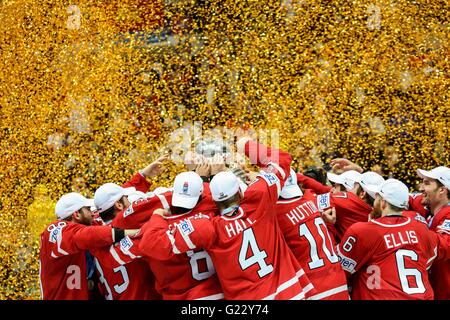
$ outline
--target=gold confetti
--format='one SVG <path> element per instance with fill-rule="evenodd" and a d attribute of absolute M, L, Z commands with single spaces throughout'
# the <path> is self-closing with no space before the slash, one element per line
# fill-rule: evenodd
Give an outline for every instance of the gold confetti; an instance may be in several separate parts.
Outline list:
<path fill-rule="evenodd" d="M 322 165 L 337 155 L 348 157 L 367 169 L 373 169 L 404 180 L 413 189 L 417 180 L 415 169 L 449 164 L 449 49 L 448 16 L 444 1 L 377 0 L 340 3 L 326 0 L 206 1 L 81 0 L 77 1 L 43 0 L 3 0 L 0 5 L 1 34 L 0 43 L 1 168 L 0 231 L 3 236 L 0 246 L 0 299 L 39 299 L 37 234 L 53 214 L 53 205 L 64 192 L 77 191 L 91 197 L 97 187 L 106 182 L 123 183 L 138 169 L 168 149 L 168 137 L 175 130 L 198 121 L 207 129 L 217 127 L 278 130 L 281 146 L 292 153 L 295 167 L 301 171 L 309 165 Z M 170 164 L 167 172 L 153 181 L 155 185 L 169 186 L 182 165 Z"/>

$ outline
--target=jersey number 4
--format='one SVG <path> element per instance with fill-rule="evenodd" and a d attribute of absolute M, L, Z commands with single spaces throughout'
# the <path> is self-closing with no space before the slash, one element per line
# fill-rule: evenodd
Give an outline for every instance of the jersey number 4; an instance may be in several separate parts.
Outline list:
<path fill-rule="evenodd" d="M 265 250 L 261 251 L 256 241 L 252 228 L 244 230 L 243 235 L 242 242 L 239 254 L 239 263 L 242 269 L 244 270 L 255 264 L 259 265 L 258 275 L 261 278 L 269 274 L 273 271 L 273 267 L 271 264 L 267 264 L 264 259 L 267 258 L 267 254 Z M 251 252 L 252 250 L 252 255 L 247 257 L 247 253 L 250 246 Z"/>

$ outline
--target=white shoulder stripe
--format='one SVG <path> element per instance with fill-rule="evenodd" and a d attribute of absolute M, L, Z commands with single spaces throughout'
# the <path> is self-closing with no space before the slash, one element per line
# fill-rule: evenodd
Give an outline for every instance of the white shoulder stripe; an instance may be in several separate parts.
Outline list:
<path fill-rule="evenodd" d="M 166 235 L 167 235 L 172 245 L 172 249 L 175 254 L 179 254 L 181 253 L 179 249 L 177 248 L 175 244 L 175 240 L 173 236 L 170 232 L 169 229 L 167 232 L 166 230 Z"/>
<path fill-rule="evenodd" d="M 59 230 L 57 237 L 57 248 L 58 252 L 64 255 L 69 255 L 66 251 L 61 248 L 62 237 L 63 227 Z"/>
<path fill-rule="evenodd" d="M 170 207 L 166 198 L 165 197 L 165 196 L 159 194 L 157 195 L 156 195 L 160 200 L 163 206 L 163 208 L 167 210 L 171 208 Z"/>
<path fill-rule="evenodd" d="M 114 246 L 112 245 L 110 248 L 110 252 L 114 259 L 121 265 L 125 265 L 126 263 L 122 260 L 121 260 L 119 256 L 115 250 Z"/>

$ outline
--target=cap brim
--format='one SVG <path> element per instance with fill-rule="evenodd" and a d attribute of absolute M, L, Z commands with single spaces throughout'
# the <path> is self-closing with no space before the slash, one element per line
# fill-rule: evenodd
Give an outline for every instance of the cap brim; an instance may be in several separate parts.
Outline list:
<path fill-rule="evenodd" d="M 421 169 L 417 169 L 417 173 L 421 179 L 426 178 L 437 179 L 437 177 L 436 177 L 429 171 Z"/>
<path fill-rule="evenodd" d="M 340 176 L 336 174 L 329 172 L 327 172 L 327 177 L 329 181 L 335 183 L 340 184 L 344 183 L 343 182 Z"/>
<path fill-rule="evenodd" d="M 375 199 L 377 192 L 378 194 L 381 190 L 381 185 L 375 186 L 377 185 L 367 185 L 363 187 L 363 191 L 364 190 L 374 199 Z"/>
<path fill-rule="evenodd" d="M 188 209 L 190 209 L 194 208 L 198 201 L 199 197 L 194 197 L 184 196 L 174 193 L 172 196 L 172 206 L 180 207 Z"/>
<path fill-rule="evenodd" d="M 290 185 L 288 186 L 284 186 L 280 194 L 280 196 L 284 198 L 284 199 L 288 199 L 296 197 L 302 196 L 303 194 L 301 190 L 298 186 L 299 185 Z"/>
<path fill-rule="evenodd" d="M 95 199 L 86 199 L 88 200 L 84 203 L 84 207 L 95 207 L 94 200 Z"/>
<path fill-rule="evenodd" d="M 133 194 L 137 192 L 136 188 L 134 187 L 127 187 L 129 188 L 124 188 L 124 192 L 123 195 L 128 196 Z"/>

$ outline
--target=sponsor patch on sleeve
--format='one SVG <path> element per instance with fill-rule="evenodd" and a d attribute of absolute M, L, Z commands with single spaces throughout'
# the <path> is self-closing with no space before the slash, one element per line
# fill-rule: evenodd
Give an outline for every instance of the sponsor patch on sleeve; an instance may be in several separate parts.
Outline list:
<path fill-rule="evenodd" d="M 450 232 L 450 219 L 445 219 L 441 225 L 437 227 L 439 228 L 437 229 L 448 231 L 446 232 Z"/>
<path fill-rule="evenodd" d="M 124 218 L 133 213 L 134 212 L 133 205 L 130 205 L 124 212 L 123 216 Z"/>
<path fill-rule="evenodd" d="M 122 251 L 129 251 L 133 245 L 133 243 L 129 237 L 127 236 L 128 237 L 124 237 L 120 242 L 120 247 Z"/>
<path fill-rule="evenodd" d="M 186 236 L 190 234 L 194 231 L 194 228 L 190 220 L 186 219 L 179 222 L 178 227 L 181 233 L 185 235 Z"/>
<path fill-rule="evenodd" d="M 319 211 L 322 211 L 330 207 L 330 193 L 325 193 L 327 194 L 322 194 L 317 196 L 317 203 Z"/>
<path fill-rule="evenodd" d="M 415 220 L 416 220 L 421 222 L 425 224 L 427 224 L 426 219 L 424 217 L 417 213 L 415 217 L 414 216 Z"/>
<path fill-rule="evenodd" d="M 263 178 L 267 183 L 269 187 L 277 183 L 278 180 L 279 182 L 279 179 L 275 174 L 262 171 L 261 171 L 259 175 L 257 176 Z"/>
<path fill-rule="evenodd" d="M 338 255 L 339 261 L 340 262 L 343 269 L 348 272 L 353 273 L 355 272 L 355 270 L 357 263 L 352 259 L 345 256 L 341 253 L 339 251 Z"/>
<path fill-rule="evenodd" d="M 57 227 L 53 229 L 50 233 L 49 241 L 52 243 L 56 243 L 58 238 L 59 233 L 61 232 L 61 228 L 59 227 Z"/>

